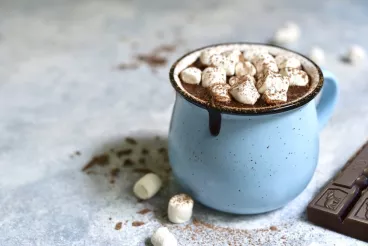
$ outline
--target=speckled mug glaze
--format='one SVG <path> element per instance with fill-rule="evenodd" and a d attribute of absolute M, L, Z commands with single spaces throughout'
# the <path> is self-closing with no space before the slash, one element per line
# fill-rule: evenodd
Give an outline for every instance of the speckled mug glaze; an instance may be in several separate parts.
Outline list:
<path fill-rule="evenodd" d="M 278 107 L 272 106 L 255 110 L 215 106 L 192 96 L 184 90 L 178 76 L 181 71 L 198 57 L 202 48 L 185 55 L 174 64 L 170 72 L 170 80 L 177 93 L 169 134 L 169 156 L 174 176 L 183 189 L 191 195 L 197 201 L 209 207 L 226 212 L 241 214 L 253 214 L 266 212 L 282 207 L 301 193 L 312 178 L 318 161 L 319 143 L 319 132 L 331 115 L 336 102 L 338 92 L 336 80 L 332 74 L 324 71 L 323 76 L 319 67 L 307 58 L 294 52 L 274 46 L 258 44 L 237 43 L 216 45 L 219 48 L 228 49 L 237 48 L 243 50 L 250 47 L 257 48 L 267 48 L 274 54 L 280 52 L 292 56 L 297 56 L 305 69 L 311 77 L 311 87 L 309 92 L 301 98 Z M 220 117 L 220 125 L 218 134 L 211 133 L 209 129 L 209 116 L 214 114 Z M 323 86 L 321 98 L 317 105 L 314 99 Z"/>

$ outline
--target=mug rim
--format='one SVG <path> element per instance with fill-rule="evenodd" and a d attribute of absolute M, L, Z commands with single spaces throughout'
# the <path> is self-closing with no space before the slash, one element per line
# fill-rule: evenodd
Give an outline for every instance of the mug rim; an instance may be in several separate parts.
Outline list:
<path fill-rule="evenodd" d="M 229 114 L 244 115 L 258 115 L 273 114 L 288 111 L 302 106 L 306 104 L 312 100 L 317 96 L 321 89 L 324 83 L 324 79 L 323 74 L 321 68 L 317 64 L 307 57 L 295 51 L 282 47 L 275 45 L 263 43 L 251 42 L 231 42 L 227 43 L 222 43 L 214 44 L 202 47 L 188 52 L 175 61 L 171 67 L 169 72 L 169 76 L 171 84 L 178 93 L 186 100 L 191 103 L 195 104 L 195 105 L 208 110 L 208 109 L 215 110 L 221 113 Z M 302 57 L 312 64 L 318 73 L 319 77 L 318 83 L 314 89 L 306 95 L 297 100 L 285 103 L 281 105 L 275 105 L 274 107 L 260 108 L 241 108 L 229 107 L 221 105 L 214 105 L 209 102 L 203 102 L 198 99 L 194 96 L 180 87 L 175 80 L 174 76 L 174 72 L 177 65 L 181 60 L 190 55 L 201 50 L 208 48 L 219 46 L 225 46 L 227 45 L 256 45 L 273 47 L 282 50 L 293 53 L 297 55 Z"/>

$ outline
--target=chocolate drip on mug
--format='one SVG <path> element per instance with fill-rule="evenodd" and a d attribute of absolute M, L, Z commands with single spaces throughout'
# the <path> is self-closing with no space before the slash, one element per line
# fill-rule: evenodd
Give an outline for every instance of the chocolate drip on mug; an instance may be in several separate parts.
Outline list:
<path fill-rule="evenodd" d="M 220 132 L 221 126 L 221 114 L 219 111 L 212 109 L 208 109 L 209 119 L 209 129 L 212 136 L 218 136 Z"/>

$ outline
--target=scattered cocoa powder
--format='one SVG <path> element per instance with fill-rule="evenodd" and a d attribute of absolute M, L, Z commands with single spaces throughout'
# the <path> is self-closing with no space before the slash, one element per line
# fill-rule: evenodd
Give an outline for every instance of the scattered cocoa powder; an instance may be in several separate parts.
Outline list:
<path fill-rule="evenodd" d="M 158 149 L 158 152 L 163 154 L 166 153 L 167 153 L 167 149 L 164 147 L 162 147 Z"/>
<path fill-rule="evenodd" d="M 147 208 L 143 209 L 137 212 L 138 214 L 142 214 L 143 215 L 148 213 L 152 211 L 151 210 Z"/>
<path fill-rule="evenodd" d="M 111 216 L 110 218 L 109 216 L 109 220 L 112 220 Z"/>
<path fill-rule="evenodd" d="M 165 52 L 170 53 L 175 51 L 176 49 L 176 45 L 170 44 L 164 44 L 159 46 L 154 49 L 153 53 L 157 54 L 158 53 Z"/>
<path fill-rule="evenodd" d="M 285 235 L 280 238 L 282 239 L 286 239 L 286 236 Z"/>
<path fill-rule="evenodd" d="M 278 231 L 278 228 L 275 226 L 271 226 L 270 229 L 272 231 Z"/>
<path fill-rule="evenodd" d="M 217 227 L 213 225 L 197 220 L 199 219 L 194 218 L 193 220 L 193 224 L 196 226 L 203 226 L 210 229 L 216 229 Z"/>
<path fill-rule="evenodd" d="M 150 173 L 153 171 L 151 169 L 147 168 L 137 168 L 133 169 L 134 172 L 139 173 Z"/>
<path fill-rule="evenodd" d="M 86 171 L 86 174 L 89 174 L 87 175 L 92 174 L 97 175 L 98 173 L 94 171 Z"/>
<path fill-rule="evenodd" d="M 119 150 L 116 154 L 119 158 L 123 156 L 132 154 L 133 150 L 131 149 L 122 149 L 124 150 Z"/>
<path fill-rule="evenodd" d="M 132 226 L 137 227 L 144 225 L 146 223 L 139 221 L 134 221 L 133 223 L 132 221 Z"/>
<path fill-rule="evenodd" d="M 193 201 L 191 197 L 189 195 L 185 194 L 180 194 L 173 196 L 170 200 L 170 202 L 182 204 L 184 203 L 189 204 L 193 203 Z"/>
<path fill-rule="evenodd" d="M 117 66 L 117 68 L 121 70 L 136 69 L 138 68 L 140 64 L 138 63 L 144 63 L 151 67 L 153 74 L 156 70 L 154 69 L 160 67 L 167 65 L 167 57 L 164 56 L 163 53 L 166 55 L 175 51 L 177 47 L 177 44 L 163 44 L 155 48 L 150 52 L 145 54 L 139 54 L 135 55 L 134 60 L 133 62 L 127 63 L 122 63 Z M 131 46 L 132 49 L 136 49 L 138 47 L 138 43 L 132 43 Z"/>
<path fill-rule="evenodd" d="M 197 218 L 193 218 L 192 223 L 185 226 L 172 226 L 170 229 L 174 231 L 181 231 L 186 233 L 187 237 L 192 239 L 194 241 L 193 236 L 195 239 L 196 235 L 201 235 L 201 242 L 205 245 L 212 245 L 216 241 L 220 245 L 244 245 L 244 242 L 247 242 L 247 245 L 273 245 L 273 237 L 268 236 L 266 235 L 271 235 L 272 231 L 271 227 L 258 229 L 247 230 L 243 229 L 239 229 L 217 226 L 212 224 L 201 221 Z M 278 232 L 279 228 L 275 227 Z M 286 239 L 285 235 L 283 238 Z"/>
<path fill-rule="evenodd" d="M 155 54 L 141 54 L 136 56 L 137 60 L 145 63 L 151 67 L 154 67 L 152 68 L 163 66 L 167 64 L 167 60 L 165 57 Z"/>
<path fill-rule="evenodd" d="M 120 230 L 122 227 L 122 222 L 118 222 L 117 224 L 116 222 L 115 229 L 116 230 Z"/>
<path fill-rule="evenodd" d="M 80 151 L 77 151 L 76 150 L 75 155 L 80 156 L 81 154 L 81 152 Z"/>
<path fill-rule="evenodd" d="M 124 139 L 126 140 L 125 141 L 130 144 L 135 145 L 137 144 L 137 142 L 134 138 L 128 137 Z"/>
<path fill-rule="evenodd" d="M 103 155 L 96 156 L 91 159 L 83 168 L 82 171 L 85 171 L 91 168 L 96 165 L 103 166 L 108 165 L 109 160 L 109 156 L 106 154 L 101 154 Z"/>
<path fill-rule="evenodd" d="M 149 154 L 149 150 L 145 148 L 143 148 L 141 152 L 144 156 L 145 155 Z"/>
<path fill-rule="evenodd" d="M 138 162 L 141 164 L 145 164 L 145 159 L 143 158 L 139 158 Z"/>
<path fill-rule="evenodd" d="M 136 63 L 122 63 L 118 65 L 117 68 L 117 69 L 122 70 L 134 70 L 138 68 L 140 66 Z"/>
<path fill-rule="evenodd" d="M 120 172 L 120 169 L 118 168 L 114 168 L 110 171 L 110 175 L 113 177 L 117 177 Z"/>
<path fill-rule="evenodd" d="M 134 162 L 130 159 L 126 159 L 124 162 L 123 166 L 125 167 L 129 167 L 134 165 Z"/>

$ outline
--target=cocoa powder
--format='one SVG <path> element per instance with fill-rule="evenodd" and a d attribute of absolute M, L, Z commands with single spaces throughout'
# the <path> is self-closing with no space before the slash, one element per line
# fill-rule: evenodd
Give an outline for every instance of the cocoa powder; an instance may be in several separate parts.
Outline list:
<path fill-rule="evenodd" d="M 91 159 L 93 160 L 91 160 L 83 167 L 82 171 L 85 171 L 91 168 L 96 165 L 103 166 L 108 165 L 109 160 L 109 156 L 106 154 L 101 154 L 103 155 L 96 156 Z"/>
<path fill-rule="evenodd" d="M 116 222 L 115 229 L 116 230 L 120 230 L 122 227 L 122 222 L 118 222 L 117 224 Z"/>
<path fill-rule="evenodd" d="M 144 209 L 143 209 L 137 212 L 138 214 L 142 214 L 143 215 L 148 213 L 152 211 L 151 210 L 146 208 Z"/>
<path fill-rule="evenodd" d="M 139 221 L 134 221 L 133 223 L 132 221 L 132 226 L 137 227 L 144 225 L 146 223 Z"/>

